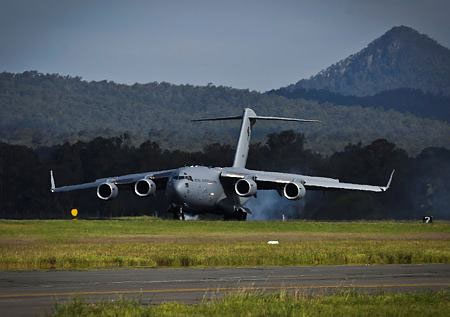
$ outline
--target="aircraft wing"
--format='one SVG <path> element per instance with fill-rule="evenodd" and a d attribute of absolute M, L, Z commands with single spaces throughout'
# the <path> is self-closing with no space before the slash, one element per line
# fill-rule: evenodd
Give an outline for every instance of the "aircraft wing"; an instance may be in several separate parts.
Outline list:
<path fill-rule="evenodd" d="M 284 173 L 259 171 L 243 169 L 225 168 L 221 174 L 221 177 L 226 179 L 233 178 L 237 179 L 249 177 L 253 179 L 257 183 L 258 189 L 280 189 L 285 184 L 292 182 L 299 182 L 303 184 L 306 189 L 325 190 L 341 189 L 377 192 L 385 192 L 390 186 L 395 169 L 391 174 L 386 186 L 378 186 L 361 184 L 345 183 L 341 182 L 337 179 L 321 177 L 305 176 L 306 175 Z"/>
<path fill-rule="evenodd" d="M 172 175 L 175 170 L 173 169 L 171 170 L 165 170 L 161 171 L 132 174 L 125 175 L 98 179 L 92 182 L 58 187 L 56 188 L 52 169 L 50 172 L 51 192 L 63 192 L 86 189 L 95 188 L 101 184 L 106 182 L 115 184 L 119 186 L 132 184 L 141 179 L 146 178 L 153 180 L 156 184 L 157 189 L 165 188 L 168 178 Z"/>

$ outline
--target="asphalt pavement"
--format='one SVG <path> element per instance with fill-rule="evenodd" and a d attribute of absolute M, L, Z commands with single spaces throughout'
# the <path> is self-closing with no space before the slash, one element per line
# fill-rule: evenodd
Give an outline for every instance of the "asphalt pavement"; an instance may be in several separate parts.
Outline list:
<path fill-rule="evenodd" d="M 109 270 L 0 272 L 0 316 L 38 316 L 51 313 L 53 305 L 57 302 L 63 302 L 78 296 L 86 301 L 115 300 L 120 297 L 135 298 L 144 303 L 154 304 L 169 301 L 180 301 L 186 303 L 193 303 L 221 296 L 227 292 L 245 289 L 256 289 L 262 291 L 273 291 L 282 289 L 312 293 L 323 293 L 345 289 L 355 289 L 366 292 L 385 291 L 412 291 L 445 289 L 450 287 L 450 264 L 426 264 L 424 265 L 382 265 L 360 266 L 314 266 L 292 267 L 223 268 L 127 269 Z"/>

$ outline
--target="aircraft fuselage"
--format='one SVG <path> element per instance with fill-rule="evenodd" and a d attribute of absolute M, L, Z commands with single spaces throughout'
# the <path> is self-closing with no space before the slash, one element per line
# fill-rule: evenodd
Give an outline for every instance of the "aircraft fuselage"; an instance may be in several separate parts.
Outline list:
<path fill-rule="evenodd" d="M 182 207 L 184 211 L 199 213 L 210 213 L 231 214 L 241 206 L 249 197 L 240 197 L 232 191 L 227 192 L 224 187 L 220 179 L 220 174 L 223 168 L 218 168 L 199 166 L 190 166 L 177 169 L 173 176 L 169 178 L 166 189 L 166 194 L 169 201 L 173 206 Z"/>

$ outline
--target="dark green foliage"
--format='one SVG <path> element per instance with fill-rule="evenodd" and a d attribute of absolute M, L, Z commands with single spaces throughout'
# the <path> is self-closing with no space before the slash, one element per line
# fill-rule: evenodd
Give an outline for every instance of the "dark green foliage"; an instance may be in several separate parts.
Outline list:
<path fill-rule="evenodd" d="M 320 124 L 279 123 L 259 122 L 255 128 L 253 141 L 262 142 L 265 135 L 283 129 L 297 129 L 303 132 L 308 140 L 307 147 L 314 151 L 329 154 L 342 149 L 349 142 L 369 142 L 377 138 L 388 138 L 409 152 L 415 154 L 430 146 L 448 146 L 449 124 L 444 122 L 420 119 L 412 115 L 378 109 L 362 108 L 358 106 L 340 107 L 303 100 L 291 100 L 278 96 L 219 86 L 172 85 L 167 83 L 157 83 L 122 85 L 107 81 L 95 82 L 82 81 L 79 77 L 68 77 L 30 72 L 20 74 L 0 73 L 0 141 L 36 147 L 80 141 L 89 141 L 98 136 L 107 137 L 124 136 L 123 142 L 137 146 L 149 138 L 165 149 L 200 150 L 207 144 L 218 142 L 235 145 L 239 129 L 239 122 L 201 123 L 190 123 L 191 118 L 215 115 L 237 115 L 245 107 L 252 107 L 259 115 L 275 115 L 317 119 L 322 120 Z"/>
<path fill-rule="evenodd" d="M 70 209 L 76 207 L 83 211 L 82 217 L 106 217 L 132 215 L 152 215 L 157 211 L 160 216 L 165 216 L 167 204 L 162 193 L 153 198 L 138 198 L 129 190 L 120 190 L 119 197 L 111 201 L 102 201 L 96 198 L 95 190 L 68 193 L 50 194 L 49 170 L 54 169 L 57 185 L 87 182 L 100 178 L 131 173 L 173 168 L 186 165 L 229 166 L 233 160 L 234 149 L 228 145 L 212 144 L 205 147 L 204 151 L 192 152 L 161 150 L 157 143 L 147 141 L 136 147 L 128 145 L 128 137 L 124 135 L 119 138 L 97 138 L 88 143 L 80 142 L 36 149 L 0 143 L 0 218 L 68 218 Z M 344 150 L 327 157 L 305 149 L 305 136 L 291 131 L 284 131 L 278 134 L 269 134 L 266 142 L 253 144 L 249 155 L 248 168 L 287 172 L 309 175 L 335 177 L 347 182 L 385 185 L 391 169 L 396 169 L 392 187 L 387 193 L 379 194 L 340 191 L 323 193 L 308 190 L 304 205 L 295 205 L 297 217 L 317 219 L 401 219 L 420 218 L 424 215 L 433 215 L 439 219 L 450 218 L 448 210 L 450 191 L 450 151 L 443 148 L 426 148 L 415 159 L 394 144 L 382 139 L 377 140 L 366 146 L 360 144 L 346 146 Z M 278 196 L 276 204 L 284 203 L 284 199 Z"/>
<path fill-rule="evenodd" d="M 387 177 L 392 170 L 397 169 L 392 187 L 388 192 L 381 195 L 371 193 L 331 191 L 327 193 L 324 199 L 314 201 L 315 206 L 311 208 L 315 217 L 326 219 L 330 217 L 330 210 L 338 210 L 342 212 L 333 213 L 333 219 L 354 219 L 358 218 L 371 219 L 402 218 L 410 218 L 415 206 L 411 202 L 410 192 L 412 188 L 410 180 L 416 175 L 412 161 L 404 150 L 396 148 L 395 144 L 379 139 L 364 147 L 360 144 L 347 146 L 344 151 L 335 153 L 329 158 L 325 167 L 325 174 L 341 180 L 350 180 L 355 183 L 386 185 Z M 429 165 L 430 170 L 434 167 Z"/>

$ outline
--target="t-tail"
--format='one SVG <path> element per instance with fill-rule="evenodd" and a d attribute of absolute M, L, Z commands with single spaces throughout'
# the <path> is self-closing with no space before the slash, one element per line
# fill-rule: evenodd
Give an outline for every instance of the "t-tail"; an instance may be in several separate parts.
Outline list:
<path fill-rule="evenodd" d="M 249 147 L 251 136 L 253 126 L 257 120 L 276 120 L 285 121 L 308 122 L 320 122 L 317 120 L 312 120 L 292 118 L 264 116 L 258 116 L 253 110 L 249 108 L 245 108 L 242 115 L 238 116 L 220 117 L 199 119 L 191 120 L 195 122 L 202 121 L 210 121 L 233 120 L 237 120 L 242 119 L 242 121 L 239 138 L 234 158 L 233 167 L 240 167 L 244 168 L 246 164 L 248 155 Z"/>

